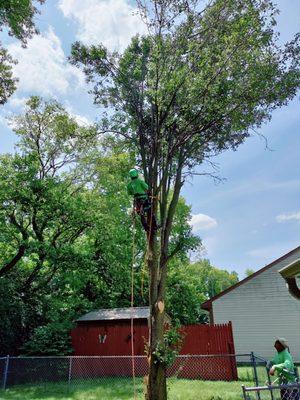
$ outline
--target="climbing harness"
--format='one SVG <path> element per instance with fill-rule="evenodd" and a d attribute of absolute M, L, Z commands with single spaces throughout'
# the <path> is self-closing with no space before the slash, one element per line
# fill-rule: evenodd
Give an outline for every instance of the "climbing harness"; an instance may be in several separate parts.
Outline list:
<path fill-rule="evenodd" d="M 149 228 L 149 232 L 147 232 L 147 245 L 145 254 L 141 270 L 141 295 L 143 299 L 144 297 L 144 281 L 146 269 L 146 261 L 148 257 L 149 253 L 150 243 L 150 236 L 152 232 L 152 228 L 153 212 L 153 207 L 151 203 L 150 225 Z M 151 199 L 155 198 L 153 195 L 153 190 L 152 188 Z"/>

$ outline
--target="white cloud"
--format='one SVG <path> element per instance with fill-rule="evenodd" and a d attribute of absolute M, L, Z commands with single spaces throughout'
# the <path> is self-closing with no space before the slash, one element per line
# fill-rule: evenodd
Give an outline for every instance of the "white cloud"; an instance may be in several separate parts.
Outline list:
<path fill-rule="evenodd" d="M 65 108 L 69 115 L 74 118 L 78 125 L 84 127 L 90 126 L 94 123 L 85 116 L 79 114 L 75 111 L 73 107 L 68 100 L 65 103 Z"/>
<path fill-rule="evenodd" d="M 295 212 L 297 213 L 284 213 L 277 216 L 276 217 L 276 221 L 280 223 L 288 221 L 295 221 L 300 222 L 300 212 Z"/>
<path fill-rule="evenodd" d="M 117 50 L 121 51 L 125 49 L 129 43 L 132 36 L 136 35 L 137 33 L 144 34 L 147 28 L 137 13 L 137 9 L 132 6 L 128 0 L 60 0 L 59 7 L 65 17 L 72 19 L 78 24 L 77 38 L 86 44 L 97 44 L 101 43 L 111 50 Z"/>
<path fill-rule="evenodd" d="M 213 218 L 207 215 L 199 213 L 200 214 L 193 215 L 191 219 L 190 224 L 193 228 L 193 231 L 196 232 L 203 230 L 208 230 L 213 228 L 217 226 L 218 225 L 217 221 Z"/>
<path fill-rule="evenodd" d="M 25 105 L 28 99 L 27 97 L 20 97 L 14 96 L 9 99 L 8 106 L 9 106 L 15 109 L 22 109 Z"/>
<path fill-rule="evenodd" d="M 7 121 L 5 117 L 1 115 L 0 116 L 0 124 L 6 127 L 7 127 Z"/>
<path fill-rule="evenodd" d="M 85 127 L 91 125 L 91 121 L 90 123 L 89 119 L 84 116 L 77 114 L 72 114 L 73 117 L 79 126 Z"/>
<path fill-rule="evenodd" d="M 11 110 L 7 110 L 7 109 L 3 107 L 0 111 L 0 124 L 7 129 L 10 129 L 11 127 L 11 119 L 13 116 L 13 114 Z"/>
<path fill-rule="evenodd" d="M 22 48 L 19 43 L 14 43 L 8 46 L 9 53 L 19 61 L 14 67 L 14 75 L 19 78 L 18 89 L 20 91 L 30 93 L 37 93 L 43 96 L 55 96 L 59 94 L 64 94 L 72 87 L 78 85 L 82 85 L 84 81 L 84 77 L 82 72 L 68 63 L 61 45 L 61 41 L 56 35 L 51 26 L 47 31 L 40 35 L 36 35 L 30 40 L 26 49 Z"/>

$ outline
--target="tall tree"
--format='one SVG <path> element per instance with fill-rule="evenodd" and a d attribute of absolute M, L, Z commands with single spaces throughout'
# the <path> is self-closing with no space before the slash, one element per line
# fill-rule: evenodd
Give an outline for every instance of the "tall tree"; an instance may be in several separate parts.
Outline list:
<path fill-rule="evenodd" d="M 43 102 L 39 97 L 32 97 L 27 103 L 24 114 L 13 118 L 12 126 L 19 139 L 17 153 L 0 155 L 0 271 L 1 311 L 2 319 L 0 324 L 1 352 L 6 350 L 14 354 L 28 337 L 30 331 L 44 322 L 48 303 L 54 304 L 49 295 L 57 276 L 73 271 L 74 266 L 78 267 L 82 259 L 77 243 L 81 241 L 82 236 L 94 223 L 90 206 L 93 195 L 87 191 L 75 172 L 75 166 L 93 141 L 94 129 L 80 127 L 56 101 Z"/>
<path fill-rule="evenodd" d="M 78 192 L 76 185 L 76 174 L 69 174 L 68 179 L 60 179 L 60 175 L 74 164 L 90 144 L 95 133 L 92 128 L 82 128 L 75 122 L 57 102 L 51 101 L 45 103 L 37 97 L 32 97 L 27 103 L 26 111 L 24 115 L 14 118 L 14 131 L 21 138 L 18 144 L 21 154 L 1 156 L 0 161 L 0 218 L 2 225 L 1 234 L 4 242 L 9 244 L 1 256 L 0 277 L 9 273 L 28 252 L 38 255 L 33 257 L 33 268 L 28 270 L 28 276 L 24 285 L 29 287 L 41 270 L 48 269 L 49 279 L 59 263 L 58 259 L 53 266 L 45 261 L 48 255 L 52 254 L 54 259 L 57 246 L 64 245 L 71 243 L 82 233 L 89 224 L 88 210 L 84 207 L 79 211 L 85 200 L 85 196 Z"/>
<path fill-rule="evenodd" d="M 164 311 L 160 305 L 164 303 L 166 286 L 167 266 L 170 256 L 169 243 L 172 224 L 181 189 L 186 175 L 206 159 L 229 148 L 235 149 L 264 121 L 269 118 L 273 109 L 283 105 L 294 96 L 299 86 L 299 57 L 298 36 L 281 50 L 276 44 L 276 36 L 273 29 L 275 9 L 270 1 L 232 1 L 214 1 L 205 9 L 199 12 L 198 1 L 152 1 L 153 9 L 144 4 L 140 6 L 151 33 L 148 38 L 135 38 L 122 56 L 110 55 L 103 46 L 86 48 L 78 43 L 73 46 L 72 57 L 74 64 L 83 65 L 88 78 L 95 83 L 95 102 L 114 105 L 116 113 L 109 126 L 103 126 L 105 130 L 117 133 L 125 137 L 136 146 L 146 179 L 150 183 L 154 196 L 154 210 L 157 210 L 159 194 L 159 208 L 162 227 L 159 243 L 155 234 L 149 236 L 149 246 L 148 267 L 150 278 L 151 331 L 149 348 L 150 370 L 147 398 L 153 400 L 167 398 L 164 357 L 157 358 L 163 343 L 163 331 Z M 116 130 L 115 121 L 124 121 L 123 129 Z"/>
<path fill-rule="evenodd" d="M 147 400 L 163 400 L 167 398 L 165 364 L 162 347 L 164 330 L 164 305 L 166 290 L 167 266 L 171 256 L 169 246 L 171 230 L 181 189 L 188 174 L 194 173 L 196 167 L 213 156 L 228 149 L 235 149 L 270 117 L 273 110 L 284 105 L 294 97 L 299 87 L 300 77 L 299 63 L 300 59 L 299 34 L 282 48 L 278 44 L 274 28 L 276 24 L 276 9 L 271 0 L 212 0 L 204 9 L 199 0 L 154 0 L 145 2 L 138 0 L 139 7 L 150 34 L 141 38 L 135 37 L 122 55 L 112 54 L 101 45 L 86 47 L 79 43 L 73 44 L 71 60 L 74 64 L 82 67 L 93 86 L 95 103 L 113 107 L 116 114 L 103 124 L 103 131 L 110 131 L 123 136 L 135 147 L 146 178 L 153 193 L 153 208 L 155 213 L 159 209 L 162 228 L 159 234 L 155 233 L 149 236 L 148 269 L 149 273 L 151 321 L 149 351 L 150 368 L 147 395 Z"/>

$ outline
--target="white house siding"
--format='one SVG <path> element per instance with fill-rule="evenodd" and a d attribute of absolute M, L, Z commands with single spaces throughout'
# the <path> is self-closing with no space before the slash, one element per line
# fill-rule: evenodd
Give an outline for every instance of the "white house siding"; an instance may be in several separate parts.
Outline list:
<path fill-rule="evenodd" d="M 293 298 L 288 291 L 284 280 L 277 271 L 281 268 L 300 257 L 300 249 L 296 252 L 265 271 L 212 302 L 213 304 L 214 323 L 225 323 L 232 320 L 236 353 L 246 353 L 252 351 L 268 359 L 273 357 L 275 349 L 273 347 L 275 336 L 284 337 L 288 340 L 291 352 L 296 362 L 300 362 L 300 301 Z"/>

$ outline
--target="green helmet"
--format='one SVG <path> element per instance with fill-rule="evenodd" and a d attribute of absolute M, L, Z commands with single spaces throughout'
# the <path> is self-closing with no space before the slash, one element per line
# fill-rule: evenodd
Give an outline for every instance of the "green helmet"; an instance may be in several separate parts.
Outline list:
<path fill-rule="evenodd" d="M 131 169 L 129 172 L 129 176 L 132 178 L 137 178 L 138 176 L 138 171 L 135 169 Z"/>

